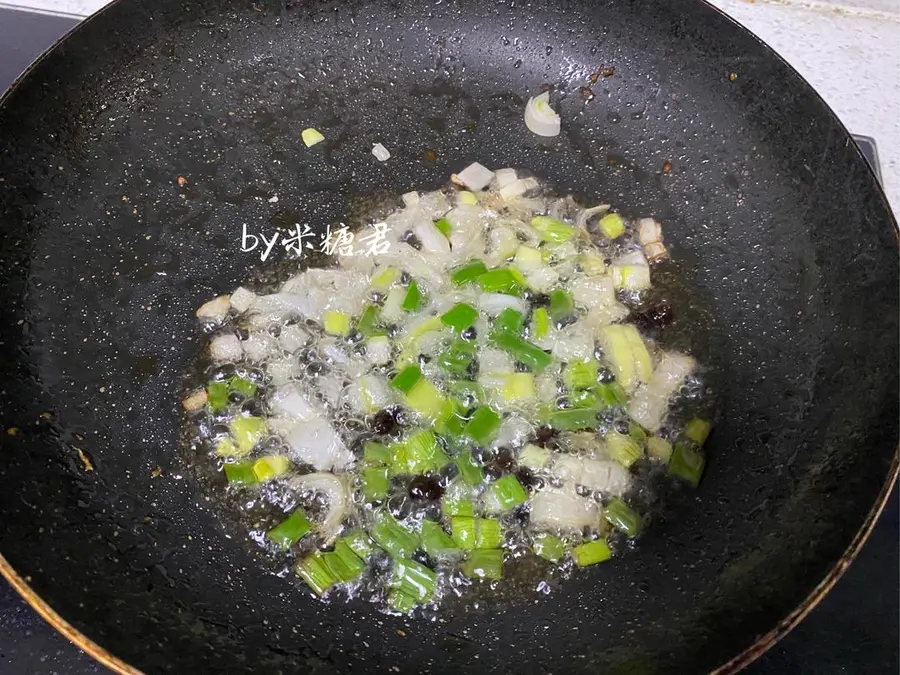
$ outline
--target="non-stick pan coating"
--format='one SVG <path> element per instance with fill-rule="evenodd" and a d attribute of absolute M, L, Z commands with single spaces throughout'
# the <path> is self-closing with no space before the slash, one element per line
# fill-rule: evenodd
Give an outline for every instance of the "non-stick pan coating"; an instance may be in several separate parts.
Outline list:
<path fill-rule="evenodd" d="M 794 610 L 835 565 L 865 520 L 893 466 L 898 438 L 898 277 L 896 228 L 882 194 L 846 132 L 806 84 L 756 39 L 704 4 L 682 0 L 575 2 L 200 2 L 123 0 L 87 22 L 42 60 L 0 106 L 1 322 L 0 416 L 4 429 L 0 454 L 0 551 L 53 607 L 96 642 L 146 672 L 538 672 L 696 673 L 731 659 Z M 241 225 L 270 229 L 279 218 L 317 224 L 340 221 L 359 195 L 435 187 L 474 159 L 490 166 L 523 166 L 563 187 L 662 220 L 678 267 L 715 318 L 707 332 L 720 410 L 701 489 L 676 492 L 634 555 L 580 574 L 551 595 L 450 613 L 434 622 L 385 617 L 366 605 L 319 604 L 290 579 L 275 578 L 207 505 L 180 463 L 178 395 L 201 336 L 192 313 L 203 300 L 234 288 L 261 266 L 240 248 Z M 562 96 L 563 135 L 550 142 L 531 135 L 522 126 L 523 102 L 548 82 Z M 322 129 L 328 144 L 308 152 L 297 140 L 306 125 Z M 383 165 L 368 154 L 373 142 L 384 142 L 394 157 Z M 605 66 L 616 71 L 591 85 L 590 75 Z M 87 473 L 76 449 L 84 451 L 96 470 Z M 582 101 L 581 86 L 591 86 L 593 101 Z"/>

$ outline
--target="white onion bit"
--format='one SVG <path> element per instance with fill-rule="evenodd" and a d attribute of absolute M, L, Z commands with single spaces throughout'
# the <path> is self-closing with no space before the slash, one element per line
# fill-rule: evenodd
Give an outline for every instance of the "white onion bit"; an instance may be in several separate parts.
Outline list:
<path fill-rule="evenodd" d="M 561 128 L 560 116 L 549 106 L 549 92 L 545 92 L 532 98 L 527 103 L 524 116 L 526 126 L 531 132 L 544 137 L 551 137 L 559 135 Z"/>
<path fill-rule="evenodd" d="M 389 159 L 391 155 L 384 145 L 380 143 L 373 144 L 372 153 L 376 158 L 379 161 L 383 162 Z"/>

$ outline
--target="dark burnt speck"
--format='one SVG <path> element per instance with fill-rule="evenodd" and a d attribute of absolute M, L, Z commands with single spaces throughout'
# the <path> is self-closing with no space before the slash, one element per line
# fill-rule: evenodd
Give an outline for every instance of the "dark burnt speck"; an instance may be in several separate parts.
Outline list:
<path fill-rule="evenodd" d="M 671 325 L 675 319 L 674 313 L 671 307 L 665 302 L 661 302 L 644 309 L 633 312 L 633 321 L 638 328 L 646 332 L 650 332 Z"/>
<path fill-rule="evenodd" d="M 554 440 L 557 434 L 557 431 L 548 426 L 542 426 L 537 428 L 535 434 L 536 443 L 543 446 Z"/>
<path fill-rule="evenodd" d="M 426 476 L 422 475 L 413 478 L 409 485 L 409 495 L 412 499 L 432 501 L 439 500 L 443 495 L 444 491 L 439 476 L 433 475 Z"/>
<path fill-rule="evenodd" d="M 379 411 L 373 415 L 370 424 L 371 429 L 377 434 L 386 435 L 395 435 L 400 429 L 400 422 L 397 416 L 397 410 L 394 408 L 387 408 Z"/>

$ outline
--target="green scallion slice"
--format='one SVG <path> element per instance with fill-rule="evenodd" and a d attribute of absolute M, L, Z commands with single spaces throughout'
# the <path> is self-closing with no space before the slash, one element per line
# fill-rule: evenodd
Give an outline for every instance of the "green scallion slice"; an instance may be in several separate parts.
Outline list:
<path fill-rule="evenodd" d="M 442 323 L 457 332 L 463 332 L 473 324 L 478 317 L 478 311 L 470 305 L 465 303 L 458 303 L 440 317 Z"/>
<path fill-rule="evenodd" d="M 489 486 L 488 489 L 492 494 L 496 501 L 505 512 L 524 503 L 528 500 L 528 495 L 525 489 L 514 475 L 509 474 L 500 478 Z"/>
<path fill-rule="evenodd" d="M 503 562 L 504 552 L 501 550 L 475 550 L 470 552 L 460 566 L 461 571 L 469 578 L 473 578 L 493 580 L 497 580 L 503 578 Z"/>
<path fill-rule="evenodd" d="M 405 528 L 388 513 L 384 512 L 378 515 L 375 525 L 369 534 L 380 547 L 394 558 L 406 558 L 412 555 L 418 546 L 419 538 L 417 534 Z"/>
<path fill-rule="evenodd" d="M 630 537 L 636 536 L 641 529 L 643 524 L 643 520 L 639 514 L 617 497 L 610 500 L 603 512 L 605 519 L 615 528 Z"/>
<path fill-rule="evenodd" d="M 574 561 L 577 566 L 582 567 L 589 566 L 609 560 L 611 557 L 611 552 L 607 542 L 604 540 L 596 540 L 576 546 L 571 550 L 571 554 Z"/>
<path fill-rule="evenodd" d="M 461 286 L 466 284 L 475 282 L 483 274 L 488 271 L 484 262 L 480 260 L 473 260 L 451 270 L 450 275 L 452 283 L 456 286 Z"/>
<path fill-rule="evenodd" d="M 229 388 L 226 382 L 213 381 L 208 383 L 206 387 L 208 398 L 208 405 L 213 412 L 220 412 L 225 410 L 228 406 L 228 400 Z"/>
<path fill-rule="evenodd" d="M 676 442 L 672 451 L 668 466 L 668 474 L 684 479 L 694 487 L 698 486 L 705 467 L 705 458 L 701 452 L 690 444 L 685 442 Z"/>
<path fill-rule="evenodd" d="M 547 533 L 540 533 L 535 535 L 532 548 L 536 555 L 551 562 L 558 562 L 565 556 L 566 550 L 564 542 L 557 536 Z"/>
<path fill-rule="evenodd" d="M 387 497 L 390 487 L 389 469 L 386 467 L 370 467 L 362 469 L 361 489 L 364 501 L 368 503 L 379 501 Z"/>
<path fill-rule="evenodd" d="M 286 519 L 276 526 L 268 531 L 266 535 L 269 539 L 282 548 L 287 549 L 302 538 L 311 530 L 312 526 L 303 509 L 298 508 Z"/>
<path fill-rule="evenodd" d="M 533 371 L 540 372 L 552 363 L 552 357 L 537 346 L 516 335 L 501 331 L 494 331 L 491 335 L 491 342 L 511 355 L 516 361 L 520 361 Z"/>
<path fill-rule="evenodd" d="M 544 241 L 555 243 L 562 243 L 567 241 L 574 235 L 574 228 L 563 222 L 547 216 L 536 216 L 531 219 L 530 223 L 531 227 L 539 233 Z"/>
<path fill-rule="evenodd" d="M 321 596 L 332 586 L 338 582 L 326 564 L 323 553 L 316 551 L 299 562 L 295 569 L 295 571 L 317 595 Z"/>
<path fill-rule="evenodd" d="M 406 294 L 401 305 L 402 309 L 409 312 L 414 312 L 419 311 L 423 303 L 423 296 L 415 280 L 411 280 L 408 286 Z"/>
<path fill-rule="evenodd" d="M 480 406 L 473 414 L 465 426 L 464 433 L 471 438 L 482 445 L 487 445 L 493 438 L 500 426 L 501 422 L 501 417 L 487 406 Z"/>
<path fill-rule="evenodd" d="M 391 386 L 398 390 L 404 394 L 408 394 L 413 388 L 423 377 L 420 368 L 416 365 L 410 365 L 399 372 L 390 382 Z"/>

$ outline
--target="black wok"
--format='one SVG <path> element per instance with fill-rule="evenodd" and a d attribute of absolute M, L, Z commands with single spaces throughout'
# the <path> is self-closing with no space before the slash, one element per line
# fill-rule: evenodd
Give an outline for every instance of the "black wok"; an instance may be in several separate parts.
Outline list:
<path fill-rule="evenodd" d="M 0 103 L 0 307 L 0 372 L 2 572 L 75 642 L 122 672 L 226 673 L 359 672 L 541 672 L 684 673 L 742 666 L 787 631 L 827 591 L 864 539 L 898 469 L 898 279 L 896 226 L 880 189 L 843 127 L 803 80 L 754 37 L 702 2 L 681 0 L 576 2 L 326 2 L 122 0 L 88 20 L 41 59 Z M 361 196 L 436 186 L 474 159 L 490 166 L 521 166 L 587 198 L 612 200 L 629 215 L 654 215 L 663 220 L 679 272 L 712 319 L 699 346 L 718 377 L 719 420 L 710 441 L 707 473 L 699 491 L 673 491 L 636 553 L 577 576 L 548 597 L 502 600 L 426 622 L 383 616 L 368 604 L 317 604 L 293 580 L 277 578 L 202 496 L 179 451 L 183 420 L 177 403 L 201 336 L 191 313 L 202 301 L 233 288 L 264 266 L 240 249 L 241 224 L 270 228 L 289 221 L 324 224 L 344 220 Z M 525 100 L 547 83 L 556 87 L 564 134 L 549 143 L 525 132 L 521 117 Z M 323 152 L 301 152 L 297 134 L 306 125 L 327 131 Z M 380 140 L 394 155 L 382 166 L 368 152 Z"/>

